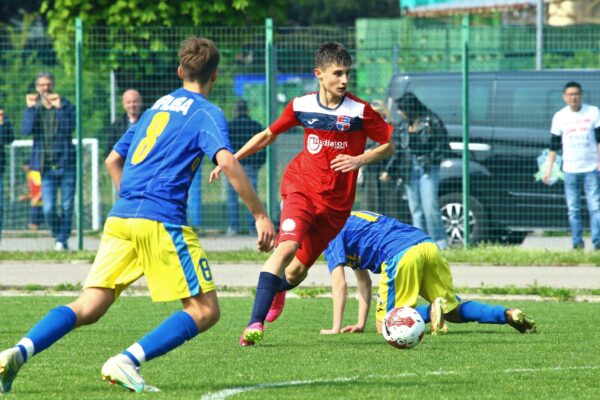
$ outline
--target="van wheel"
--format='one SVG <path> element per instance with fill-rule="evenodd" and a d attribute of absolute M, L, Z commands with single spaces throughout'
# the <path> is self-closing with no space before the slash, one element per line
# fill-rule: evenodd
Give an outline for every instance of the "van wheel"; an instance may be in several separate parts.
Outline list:
<path fill-rule="evenodd" d="M 464 210 L 461 193 L 451 193 L 440 197 L 440 204 L 441 214 L 448 240 L 449 246 L 462 246 L 464 243 Z M 487 217 L 484 209 L 482 205 L 478 200 L 471 196 L 470 199 L 469 222 L 470 226 L 470 243 L 474 244 L 484 240 L 487 228 Z"/>

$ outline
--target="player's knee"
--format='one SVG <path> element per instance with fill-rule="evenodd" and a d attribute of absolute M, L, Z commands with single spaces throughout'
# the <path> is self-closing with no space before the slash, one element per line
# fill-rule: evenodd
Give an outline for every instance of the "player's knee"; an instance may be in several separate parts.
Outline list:
<path fill-rule="evenodd" d="M 299 247 L 299 243 L 294 241 L 287 241 L 279 244 L 274 253 L 287 263 L 291 262 L 295 256 L 297 251 Z"/>
<path fill-rule="evenodd" d="M 74 303 L 74 304 L 68 306 L 75 312 L 77 319 L 77 327 L 85 325 L 93 324 L 100 320 L 103 315 L 104 317 L 106 310 L 93 307 L 88 304 L 78 304 Z"/>
<path fill-rule="evenodd" d="M 216 304 L 204 305 L 200 305 L 196 304 L 192 306 L 185 307 L 185 311 L 190 315 L 200 330 L 201 332 L 209 329 L 213 326 L 219 321 L 220 317 L 220 308 L 217 302 Z"/>
<path fill-rule="evenodd" d="M 213 326 L 219 321 L 220 317 L 220 307 L 212 307 L 210 308 L 204 309 L 194 318 L 198 327 L 199 327 L 200 331 L 205 331 L 209 329 Z"/>
<path fill-rule="evenodd" d="M 88 291 L 83 293 L 82 296 L 72 303 L 67 306 L 74 311 L 77 318 L 77 326 L 88 325 L 97 322 L 109 309 L 114 299 L 107 296 L 100 296 L 95 292 Z"/>
<path fill-rule="evenodd" d="M 299 285 L 306 277 L 308 273 L 308 269 L 302 265 L 296 266 L 286 269 L 286 279 L 290 284 L 295 285 Z"/>

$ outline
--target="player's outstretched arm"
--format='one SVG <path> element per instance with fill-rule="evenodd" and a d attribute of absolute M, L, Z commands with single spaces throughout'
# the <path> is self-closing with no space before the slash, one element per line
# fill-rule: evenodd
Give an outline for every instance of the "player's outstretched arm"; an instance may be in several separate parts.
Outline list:
<path fill-rule="evenodd" d="M 382 144 L 369 151 L 357 156 L 352 156 L 344 154 L 339 154 L 331 163 L 331 168 L 338 172 L 348 172 L 356 170 L 365 165 L 376 162 L 391 156 L 396 151 L 394 146 L 391 142 L 389 143 Z"/>
<path fill-rule="evenodd" d="M 345 327 L 342 331 L 344 333 L 360 333 L 364 332 L 366 326 L 370 305 L 372 294 L 372 282 L 368 270 L 354 270 L 357 280 L 357 289 L 359 305 L 358 312 L 357 324 Z"/>
<path fill-rule="evenodd" d="M 259 151 L 264 148 L 270 144 L 276 139 L 276 135 L 271 132 L 269 127 L 253 136 L 235 155 L 236 160 L 241 160 Z M 212 183 L 215 179 L 220 181 L 220 173 L 222 169 L 220 165 L 219 165 L 211 171 L 209 178 L 209 183 Z"/>
<path fill-rule="evenodd" d="M 230 151 L 223 149 L 216 154 L 216 161 L 227 177 L 230 183 L 239 195 L 244 201 L 256 221 L 256 226 L 258 237 L 258 247 L 260 251 L 269 251 L 274 247 L 275 233 L 275 229 L 261 201 L 251 185 L 243 168 L 239 162 Z"/>
<path fill-rule="evenodd" d="M 105 160 L 105 166 L 116 188 L 117 192 L 120 190 L 120 183 L 122 176 L 125 159 L 118 153 L 114 149 L 109 154 Z"/>
<path fill-rule="evenodd" d="M 347 288 L 344 269 L 344 265 L 341 264 L 331 271 L 332 281 L 333 316 L 333 324 L 332 329 L 323 329 L 319 332 L 322 334 L 339 334 L 341 331 L 342 320 L 346 302 Z"/>

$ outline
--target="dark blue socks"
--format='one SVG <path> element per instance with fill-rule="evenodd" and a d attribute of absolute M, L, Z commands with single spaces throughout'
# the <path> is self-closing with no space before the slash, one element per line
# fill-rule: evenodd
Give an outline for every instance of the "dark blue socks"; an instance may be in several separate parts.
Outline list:
<path fill-rule="evenodd" d="M 292 289 L 298 286 L 298 284 L 290 284 L 286 279 L 285 274 L 284 272 L 282 279 L 281 285 L 278 291 L 287 291 Z"/>
<path fill-rule="evenodd" d="M 249 325 L 257 322 L 264 323 L 266 316 L 271 305 L 276 292 L 282 287 L 282 279 L 271 273 L 264 271 L 260 273 L 256 291 L 255 299 L 252 313 Z"/>

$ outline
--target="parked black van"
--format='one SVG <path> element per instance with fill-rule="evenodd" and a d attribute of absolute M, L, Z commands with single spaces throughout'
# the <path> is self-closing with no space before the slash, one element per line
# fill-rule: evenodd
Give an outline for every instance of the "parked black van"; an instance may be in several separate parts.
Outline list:
<path fill-rule="evenodd" d="M 528 232 L 537 229 L 558 231 L 569 229 L 562 179 L 550 186 L 544 185 L 539 174 L 543 151 L 549 147 L 551 122 L 554 113 L 566 106 L 561 97 L 566 81 L 576 81 L 582 85 L 584 103 L 600 106 L 600 71 L 562 71 L 481 72 L 469 74 L 470 173 L 471 203 L 470 221 L 473 241 L 498 240 L 508 243 L 521 243 Z M 389 103 L 392 114 L 396 115 L 396 100 L 409 90 L 442 119 L 450 135 L 451 147 L 455 156 L 442 161 L 440 176 L 440 204 L 450 243 L 462 243 L 463 234 L 462 179 L 462 73 L 417 73 L 394 75 L 389 86 Z M 410 222 L 410 214 L 405 206 L 398 217 Z M 584 228 L 589 225 L 584 214 Z M 582 203 L 582 210 L 588 209 Z"/>

